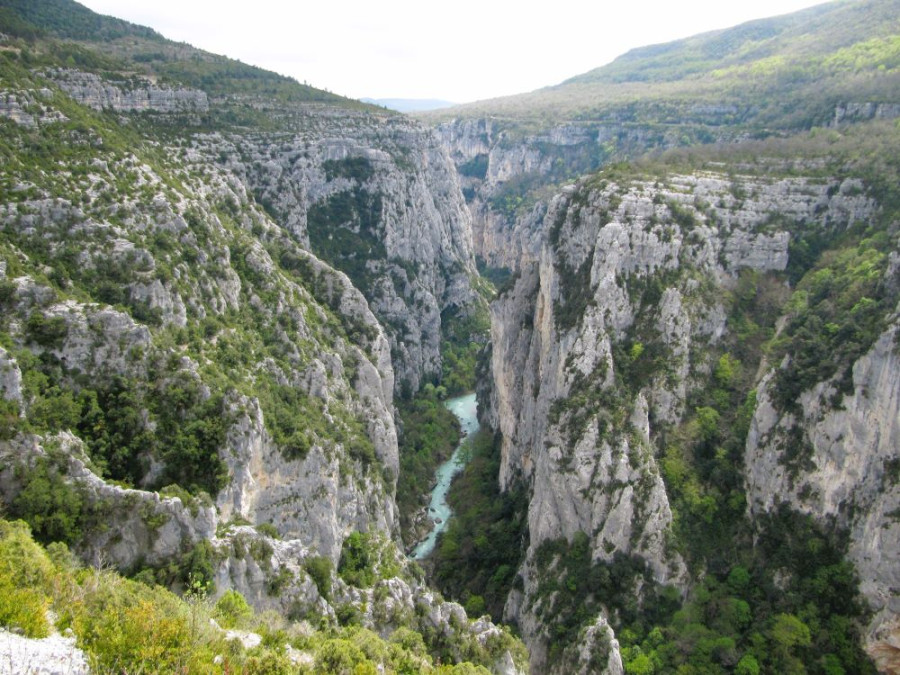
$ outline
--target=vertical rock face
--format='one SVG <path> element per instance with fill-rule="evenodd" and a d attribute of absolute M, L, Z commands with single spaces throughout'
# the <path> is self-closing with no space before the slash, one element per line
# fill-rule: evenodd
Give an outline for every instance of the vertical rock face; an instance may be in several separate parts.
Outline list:
<path fill-rule="evenodd" d="M 21 405 L 23 401 L 22 394 L 22 375 L 17 363 L 4 348 L 0 347 L 0 397 L 6 400 Z"/>
<path fill-rule="evenodd" d="M 398 390 L 417 391 L 425 377 L 439 375 L 442 316 L 469 312 L 475 298 L 470 282 L 475 273 L 470 217 L 461 194 L 456 171 L 435 134 L 403 118 L 347 112 L 332 116 L 300 111 L 292 119 L 290 134 L 213 135 L 198 139 L 199 148 L 211 158 L 224 162 L 297 240 L 331 264 L 347 273 L 364 295 L 390 339 Z"/>
<path fill-rule="evenodd" d="M 541 227 L 554 189 L 546 187 L 559 184 L 594 171 L 609 162 L 640 155 L 652 149 L 663 149 L 682 145 L 686 137 L 706 125 L 704 142 L 728 140 L 735 133 L 721 123 L 738 112 L 730 106 L 684 106 L 676 113 L 668 109 L 663 114 L 685 126 L 673 125 L 665 129 L 650 121 L 636 122 L 628 111 L 608 111 L 599 122 L 563 122 L 547 127 L 545 120 L 506 122 L 496 118 L 462 118 L 437 125 L 437 131 L 459 170 L 463 189 L 472 212 L 475 254 L 491 266 L 518 270 L 520 263 L 530 263 L 539 256 L 542 243 Z"/>
<path fill-rule="evenodd" d="M 774 370 L 764 377 L 759 390 L 759 401 L 747 442 L 746 467 L 749 507 L 753 513 L 765 513 L 786 502 L 792 508 L 833 522 L 849 533 L 848 558 L 854 563 L 860 579 L 860 589 L 873 611 L 868 639 L 875 650 L 880 643 L 889 643 L 900 611 L 900 571 L 895 563 L 900 557 L 900 363 L 896 347 L 897 324 L 891 325 L 852 367 L 852 390 L 835 400 L 836 384 L 833 380 L 819 383 L 801 395 L 800 408 L 795 414 L 779 410 L 773 399 Z M 800 467 L 789 465 L 784 459 L 798 442 L 796 431 L 805 439 L 809 453 Z"/>
<path fill-rule="evenodd" d="M 656 582 L 683 586 L 687 581 L 684 562 L 667 544 L 673 517 L 658 461 L 661 438 L 694 411 L 688 407 L 688 395 L 710 377 L 718 344 L 727 336 L 728 301 L 742 269 L 776 273 L 787 268 L 790 228 L 802 223 L 838 228 L 871 217 L 875 206 L 851 183 L 796 179 L 776 181 L 698 174 L 619 185 L 595 178 L 566 189 L 550 202 L 542 226 L 545 240 L 536 261 L 522 263 L 515 284 L 492 303 L 492 387 L 484 402 L 486 421 L 502 433 L 501 485 L 524 481 L 531 489 L 528 554 L 520 573 L 525 587 L 511 594 L 505 611 L 520 624 L 531 650 L 535 672 L 575 672 L 577 658 L 570 648 L 547 663 L 548 627 L 541 619 L 554 604 L 541 590 L 548 569 L 541 569 L 541 543 L 564 538 L 570 542 L 587 533 L 592 560 L 609 561 L 618 553 L 642 559 Z M 807 511 L 836 514 L 848 490 L 859 495 L 858 542 L 867 541 L 877 525 L 888 538 L 897 529 L 883 518 L 895 506 L 896 492 L 877 488 L 894 445 L 897 417 L 892 384 L 864 397 L 893 376 L 892 331 L 854 368 L 858 403 L 846 402 L 844 410 L 823 415 L 804 399 L 804 419 L 816 419 L 817 440 L 828 450 L 811 492 L 829 505 L 823 510 L 810 500 Z M 765 509 L 776 495 L 798 494 L 803 484 L 790 488 L 773 465 L 771 449 L 778 417 L 767 415 L 764 380 L 746 464 L 755 509 Z M 867 551 L 869 564 L 885 567 L 880 553 Z M 843 478 L 871 486 L 867 498 Z M 886 592 L 891 572 L 885 570 L 880 592 Z"/>
<path fill-rule="evenodd" d="M 118 112 L 143 112 L 147 111 L 165 113 L 206 112 L 209 108 L 207 93 L 201 90 L 181 87 L 158 86 L 150 80 L 134 76 L 128 80 L 112 82 L 92 73 L 66 69 L 54 69 L 45 74 L 76 101 L 96 110 L 112 110 Z"/>
<path fill-rule="evenodd" d="M 262 413 L 254 400 L 235 401 L 236 422 L 229 431 L 225 458 L 232 479 L 215 501 L 221 521 L 244 520 L 253 523 L 270 523 L 287 539 L 295 540 L 337 563 L 344 539 L 350 531 L 376 531 L 393 533 L 398 522 L 391 486 L 369 475 L 348 476 L 340 455 L 323 447 L 313 447 L 303 460 L 287 459 L 266 431 Z M 371 413 L 380 460 L 396 474 L 397 469 L 396 436 L 389 414 L 382 401 Z"/>

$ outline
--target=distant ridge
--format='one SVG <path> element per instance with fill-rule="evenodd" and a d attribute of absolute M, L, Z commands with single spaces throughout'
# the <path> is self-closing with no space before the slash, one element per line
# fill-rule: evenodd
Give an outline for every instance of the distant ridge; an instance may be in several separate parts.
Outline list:
<path fill-rule="evenodd" d="M 435 99 L 420 99 L 386 98 L 379 99 L 367 98 L 362 98 L 362 102 L 385 107 L 400 112 L 420 112 L 445 108 L 455 106 L 455 103 L 443 100 Z"/>
<path fill-rule="evenodd" d="M 833 118 L 837 107 L 846 101 L 900 104 L 900 0 L 838 0 L 789 14 L 760 19 L 674 41 L 633 49 L 606 65 L 572 77 L 559 84 L 527 93 L 463 104 L 452 110 L 425 113 L 429 120 L 491 116 L 530 125 L 532 130 L 569 121 L 614 120 L 631 124 L 707 124 L 710 120 L 697 118 L 697 110 L 731 110 L 730 117 L 715 120 L 712 126 L 739 124 L 753 133 L 827 125 Z"/>

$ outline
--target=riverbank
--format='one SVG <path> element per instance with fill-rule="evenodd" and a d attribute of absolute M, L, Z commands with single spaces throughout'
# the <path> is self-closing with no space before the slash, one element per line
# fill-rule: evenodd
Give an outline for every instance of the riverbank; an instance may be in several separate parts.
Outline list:
<path fill-rule="evenodd" d="M 420 560 L 429 556 L 433 550 L 438 536 L 446 527 L 452 512 L 446 500 L 453 477 L 462 470 L 468 458 L 466 450 L 467 442 L 479 429 L 476 395 L 474 393 L 450 399 L 444 404 L 459 420 L 463 435 L 449 460 L 440 465 L 435 474 L 435 483 L 428 508 L 428 515 L 434 525 L 426 537 L 417 544 L 411 555 L 412 559 Z"/>

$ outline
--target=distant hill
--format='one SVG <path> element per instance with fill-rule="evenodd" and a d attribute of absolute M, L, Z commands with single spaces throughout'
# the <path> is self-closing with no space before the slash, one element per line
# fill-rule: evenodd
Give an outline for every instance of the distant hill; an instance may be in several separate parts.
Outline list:
<path fill-rule="evenodd" d="M 420 112 L 441 109 L 454 106 L 455 103 L 443 100 L 435 99 L 415 99 L 393 98 L 371 99 L 373 98 L 362 98 L 363 102 L 388 108 L 389 109 L 401 112 Z"/>
<path fill-rule="evenodd" d="M 140 37 L 163 42 L 164 38 L 154 30 L 112 17 L 98 14 L 78 3 L 68 0 L 46 0 L 42 2 L 31 0 L 3 0 L 0 4 L 0 25 L 8 30 L 10 26 L 9 21 L 15 18 L 30 25 L 41 34 L 67 39 L 90 41 L 112 40 L 127 36 Z M 19 31 L 14 28 L 8 32 L 18 35 Z"/>
<path fill-rule="evenodd" d="M 356 101 L 302 84 L 291 78 L 223 56 L 210 53 L 186 44 L 166 39 L 154 30 L 119 19 L 97 14 L 73 0 L 0 0 L 0 33 L 26 40 L 37 47 L 37 51 L 65 59 L 71 56 L 75 66 L 91 71 L 122 74 L 125 78 L 135 74 L 151 77 L 167 83 L 199 88 L 214 96 L 266 96 L 270 103 L 320 102 L 349 107 L 360 107 Z M 84 47 L 97 51 L 87 52 Z"/>
<path fill-rule="evenodd" d="M 527 221 L 536 203 L 550 197 L 559 185 L 612 163 L 631 160 L 650 153 L 700 145 L 736 143 L 808 132 L 813 129 L 900 117 L 900 0 L 840 0 L 787 15 L 760 20 L 667 43 L 634 49 L 606 65 L 555 85 L 528 93 L 467 104 L 443 110 L 415 113 L 418 118 L 439 127 L 452 144 L 451 153 L 463 178 L 463 188 L 473 211 L 504 222 Z M 500 247 L 494 263 L 510 264 Z"/>
<path fill-rule="evenodd" d="M 569 121 L 588 121 L 613 117 L 632 123 L 655 121 L 670 124 L 686 120 L 685 107 L 732 106 L 735 111 L 727 121 L 757 127 L 803 128 L 828 121 L 837 102 L 854 101 L 900 102 L 900 0 L 839 0 L 788 15 L 754 21 L 676 41 L 631 50 L 609 64 L 537 91 L 454 107 L 451 112 L 428 113 L 429 119 L 493 116 L 530 125 Z"/>

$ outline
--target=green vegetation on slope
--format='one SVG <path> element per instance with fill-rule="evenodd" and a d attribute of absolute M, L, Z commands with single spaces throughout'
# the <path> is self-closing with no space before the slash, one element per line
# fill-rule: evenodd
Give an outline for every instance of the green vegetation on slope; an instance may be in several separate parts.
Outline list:
<path fill-rule="evenodd" d="M 573 541 L 544 541 L 535 557 L 538 579 L 534 610 L 547 626 L 551 637 L 550 661 L 559 665 L 566 648 L 576 640 L 584 626 L 605 608 L 619 641 L 626 673 L 645 675 L 656 673 L 823 673 L 875 673 L 875 669 L 861 649 L 861 621 L 866 615 L 857 590 L 858 581 L 851 566 L 843 560 L 842 547 L 806 517 L 784 510 L 758 523 L 757 544 L 734 548 L 738 558 L 732 566 L 719 573 L 710 573 L 693 586 L 683 603 L 676 588 L 656 585 L 640 559 L 617 555 L 609 562 L 592 561 L 587 536 L 580 532 Z M 606 662 L 606 654 L 594 654 L 597 667 Z"/>
<path fill-rule="evenodd" d="M 260 68 L 168 40 L 151 29 L 111 17 L 97 14 L 72 0 L 0 0 L 0 31 L 23 40 L 21 57 L 37 64 L 51 54 L 59 57 L 59 66 L 80 68 L 127 82 L 135 73 L 158 78 L 165 83 L 202 89 L 211 95 L 231 97 L 235 95 L 265 97 L 272 103 L 322 103 L 362 109 L 365 105 Z M 240 101 L 219 102 L 212 114 L 223 122 L 246 122 L 248 114 L 257 119 Z"/>
<path fill-rule="evenodd" d="M 856 2 L 833 2 L 784 16 L 758 20 L 727 29 L 672 42 L 635 49 L 607 65 L 553 86 L 527 94 L 485 101 L 421 115 L 430 120 L 492 115 L 508 133 L 520 129 L 539 130 L 566 121 L 644 126 L 649 131 L 675 125 L 689 133 L 692 125 L 708 126 L 714 134 L 719 126 L 745 128 L 761 133 L 779 128 L 803 128 L 832 121 L 835 104 L 850 101 L 900 102 L 900 41 L 900 27 L 895 0 L 863 0 Z"/>
<path fill-rule="evenodd" d="M 693 586 L 685 602 L 674 612 L 677 602 L 670 605 L 668 616 L 648 621 L 645 613 L 637 623 L 619 623 L 618 636 L 627 673 L 681 672 L 736 673 L 875 673 L 875 669 L 861 648 L 861 624 L 867 614 L 857 591 L 858 581 L 850 564 L 843 560 L 843 547 L 807 517 L 785 510 L 757 522 L 757 544 L 736 549 L 738 560 L 722 573 L 711 573 Z"/>
<path fill-rule="evenodd" d="M 50 34 L 60 38 L 75 40 L 101 42 L 126 37 L 137 37 L 159 41 L 164 39 L 152 29 L 108 16 L 98 14 L 71 0 L 1 0 L 0 5 L 3 9 L 4 19 L 11 22 L 11 25 L 0 24 L 5 29 L 12 28 L 11 35 L 20 35 L 25 23 L 38 35 Z M 12 24 L 14 18 L 19 20 Z"/>
<path fill-rule="evenodd" d="M 455 661 L 446 650 L 434 659 L 420 633 L 402 626 L 383 637 L 360 626 L 315 628 L 305 623 L 291 623 L 271 612 L 256 615 L 239 593 L 229 590 L 213 603 L 202 583 L 192 583 L 182 598 L 160 587 L 125 579 L 112 572 L 78 567 L 64 544 L 50 544 L 45 550 L 34 542 L 25 523 L 0 520 L 0 626 L 34 638 L 46 637 L 52 630 L 72 629 L 78 647 L 86 652 L 93 673 L 243 673 L 247 675 L 362 673 L 459 675 L 488 674 L 486 667 L 467 662 L 440 666 L 440 661 Z M 246 648 L 237 640 L 226 640 L 225 632 L 214 625 L 212 618 L 222 627 L 256 632 L 262 639 L 258 647 Z M 488 644 L 476 655 L 485 664 L 496 658 Z M 503 651 L 511 644 L 500 639 L 494 647 Z M 290 656 L 299 652 L 305 657 L 298 662 Z"/>
<path fill-rule="evenodd" d="M 398 401 L 399 423 L 399 452 L 400 466 L 396 496 L 400 519 L 401 531 L 407 541 L 415 537 L 412 519 L 419 510 L 428 504 L 430 487 L 437 467 L 451 456 L 460 437 L 460 425 L 456 417 L 445 405 L 446 389 L 428 383 L 413 399 Z"/>
<path fill-rule="evenodd" d="M 55 90 L 39 103 L 66 116 L 34 127 L 0 119 L 0 156 L 5 160 L 0 186 L 6 205 L 0 251 L 9 278 L 2 282 L 0 336 L 24 374 L 25 406 L 3 401 L 2 435 L 7 438 L 20 431 L 42 433 L 71 430 L 84 440 L 97 472 L 132 485 L 142 485 L 153 461 L 164 465 L 149 487 L 178 484 L 194 493 L 216 494 L 228 477 L 219 455 L 240 394 L 258 398 L 269 430 L 287 457 L 302 459 L 313 445 L 327 448 L 339 443 L 365 467 L 376 464 L 374 448 L 351 398 L 326 404 L 283 378 L 306 367 L 319 342 L 368 345 L 375 329 L 336 312 L 328 282 L 287 234 L 265 225 L 258 207 L 231 194 L 204 201 L 209 174 L 176 151 L 162 152 L 152 138 L 115 115 L 90 111 Z M 105 323 L 99 305 L 111 306 L 149 328 L 150 342 L 128 346 L 124 372 L 107 372 L 100 362 L 88 373 L 66 361 L 65 349 L 103 349 Z M 55 89 L 8 52 L 1 52 L 0 73 L 20 90 Z M 187 303 L 183 325 L 179 326 L 140 290 L 154 287 Z M 224 282 L 238 284 L 241 312 L 208 294 Z M 24 301 L 12 277 L 27 276 L 42 289 L 39 302 Z M 92 332 L 87 344 L 65 347 L 78 329 L 80 311 Z M 273 256 L 274 275 L 260 272 L 266 254 Z M 150 222 L 159 213 L 171 213 L 174 224 Z M 80 303 L 81 310 L 59 312 L 60 303 Z M 354 358 L 344 358 L 348 378 L 353 378 Z M 43 218 L 40 231 L 29 226 L 34 218 Z M 53 62 L 51 50 L 42 57 Z"/>
<path fill-rule="evenodd" d="M 517 488 L 504 493 L 499 490 L 499 438 L 482 429 L 472 440 L 470 461 L 453 482 L 447 498 L 454 514 L 446 529 L 438 538 L 433 559 L 433 581 L 442 592 L 464 604 L 467 612 L 476 615 L 487 613 L 496 621 L 501 621 L 505 601 L 516 580 L 516 572 L 522 560 L 527 536 L 527 496 L 524 489 Z"/>
<path fill-rule="evenodd" d="M 308 229 L 311 248 L 316 255 L 346 273 L 357 288 L 366 291 L 372 288 L 372 276 L 367 262 L 374 260 L 383 260 L 388 256 L 379 231 L 382 215 L 382 197 L 358 185 L 349 190 L 335 193 L 324 202 L 310 207 L 308 215 Z"/>

